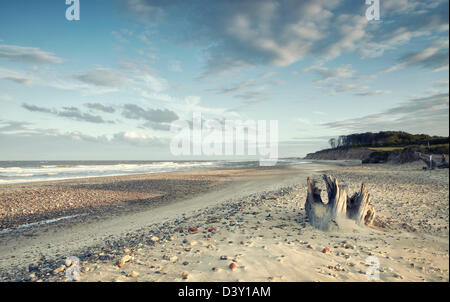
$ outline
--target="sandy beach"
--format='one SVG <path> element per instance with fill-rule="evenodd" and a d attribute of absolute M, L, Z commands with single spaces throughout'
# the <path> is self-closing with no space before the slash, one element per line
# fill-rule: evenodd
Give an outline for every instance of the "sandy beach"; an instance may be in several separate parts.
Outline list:
<path fill-rule="evenodd" d="M 0 188 L 1 209 L 0 254 L 0 281 L 67 281 L 65 261 L 70 255 L 80 259 L 80 281 L 126 281 L 367 281 L 367 271 L 378 271 L 380 281 L 449 281 L 449 170 L 422 171 L 422 163 L 399 165 L 340 165 L 324 163 L 297 167 L 195 171 L 96 178 L 4 186 Z M 312 177 L 319 180 L 322 174 L 333 175 L 352 192 L 357 190 L 362 182 L 366 184 L 376 212 L 377 226 L 372 228 L 349 225 L 338 231 L 326 232 L 315 229 L 307 221 L 304 206 L 306 198 L 306 177 Z M 47 219 L 65 218 L 51 223 L 35 224 Z M 377 263 L 369 264 L 368 259 L 375 259 Z"/>

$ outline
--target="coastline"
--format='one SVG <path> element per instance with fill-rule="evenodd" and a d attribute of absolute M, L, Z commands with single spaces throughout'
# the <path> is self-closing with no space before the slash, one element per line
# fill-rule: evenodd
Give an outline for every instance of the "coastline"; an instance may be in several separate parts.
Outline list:
<path fill-rule="evenodd" d="M 300 168 L 233 170 L 208 171 L 190 171 L 198 177 L 215 176 L 222 180 L 221 186 L 207 192 L 137 212 L 133 210 L 126 213 L 83 217 L 0 236 L 2 243 L 0 247 L 0 274 L 4 281 L 65 281 L 64 273 L 53 272 L 70 256 L 80 257 L 82 269 L 81 281 L 367 281 L 365 259 L 372 254 L 380 258 L 381 281 L 448 281 L 448 170 L 425 175 L 419 164 L 398 166 L 385 165 L 349 166 L 345 167 L 319 164 Z M 338 177 L 353 190 L 365 181 L 373 197 L 378 217 L 384 222 L 383 229 L 353 229 L 338 233 L 321 232 L 312 228 L 305 220 L 304 209 L 306 176 L 319 177 L 324 172 Z M 133 260 L 121 267 L 116 264 L 127 255 Z M 33 249 L 45 246 L 49 249 L 33 254 Z M 181 179 L 188 177 L 189 173 L 176 171 Z M 331 253 L 321 253 L 326 246 Z M 235 263 L 235 269 L 230 269 L 231 263 Z M 194 233 L 189 229 L 198 228 Z"/>

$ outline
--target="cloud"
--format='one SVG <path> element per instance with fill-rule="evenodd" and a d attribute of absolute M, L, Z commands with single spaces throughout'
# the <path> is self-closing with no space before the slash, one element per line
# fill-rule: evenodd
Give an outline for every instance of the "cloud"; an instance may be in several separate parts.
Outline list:
<path fill-rule="evenodd" d="M 422 98 L 414 98 L 386 110 L 380 113 L 368 115 L 363 117 L 325 123 L 323 126 L 336 129 L 347 132 L 364 131 L 400 130 L 417 133 L 426 133 L 444 135 L 448 135 L 449 123 L 449 94 L 445 93 Z"/>
<path fill-rule="evenodd" d="M 206 0 L 190 2 L 179 0 L 168 1 L 150 0 L 122 0 L 121 3 L 127 11 L 139 19 L 159 30 L 167 32 L 169 37 L 178 42 L 182 41 L 204 48 L 206 55 L 205 75 L 240 70 L 259 65 L 287 66 L 309 57 L 317 57 L 331 59 L 347 53 L 353 53 L 368 57 L 380 56 L 387 50 L 395 49 L 414 38 L 448 31 L 448 1 L 382 0 L 382 23 L 371 23 L 365 17 L 366 5 L 364 1 L 356 2 L 352 0 L 307 0 L 303 1 L 285 0 L 273 0 L 245 1 L 238 4 L 233 1 L 220 1 L 212 5 Z"/>
<path fill-rule="evenodd" d="M 3 77 L 1 78 L 7 80 L 20 84 L 30 84 L 32 81 L 32 79 L 23 77 L 13 76 L 9 76 L 5 77 Z"/>
<path fill-rule="evenodd" d="M 123 142 L 129 143 L 129 144 L 137 146 L 160 146 L 167 145 L 168 141 L 164 139 L 154 136 L 144 134 L 140 134 L 136 132 L 132 131 L 128 131 L 126 132 L 122 132 L 114 134 L 113 139 L 114 141 Z"/>
<path fill-rule="evenodd" d="M 235 95 L 235 97 L 244 100 L 245 105 L 246 104 L 253 104 L 261 102 L 266 99 L 267 99 L 269 95 L 268 92 L 264 91 L 248 91 L 240 94 Z"/>
<path fill-rule="evenodd" d="M 369 87 L 368 86 L 364 86 L 353 84 L 342 84 L 344 83 L 336 82 L 338 83 L 333 83 L 334 91 L 335 92 L 342 92 L 357 91 L 361 91 L 369 89 Z"/>
<path fill-rule="evenodd" d="M 0 67 L 0 79 L 2 79 L 14 82 L 18 84 L 30 84 L 33 80 L 33 78 L 27 73 L 25 73 L 21 71 L 13 70 Z"/>
<path fill-rule="evenodd" d="M 146 122 L 138 127 L 138 128 L 145 129 L 151 129 L 161 131 L 170 131 L 171 127 L 171 124 L 169 123 L 160 123 L 154 122 L 148 121 L 150 122 Z"/>
<path fill-rule="evenodd" d="M 412 52 L 403 56 L 399 59 L 399 63 L 386 69 L 385 71 L 389 72 L 405 68 L 407 67 L 416 66 L 424 68 L 431 69 L 435 71 L 440 71 L 448 68 L 449 62 L 449 55 L 448 48 L 449 42 L 447 38 L 443 40 L 438 40 L 434 42 L 428 47 L 420 51 L 416 52 Z"/>
<path fill-rule="evenodd" d="M 367 91 L 353 94 L 356 96 L 363 96 L 361 97 L 368 96 L 372 96 L 377 95 L 388 94 L 392 93 L 391 91 L 387 90 L 376 90 L 372 91 Z"/>
<path fill-rule="evenodd" d="M 345 65 L 334 68 L 331 68 L 325 67 L 321 65 L 317 65 L 313 66 L 310 66 L 303 69 L 304 72 L 312 71 L 317 74 L 320 78 L 315 82 L 324 82 L 337 79 L 348 78 L 352 77 L 355 71 L 354 70 L 351 65 Z"/>
<path fill-rule="evenodd" d="M 70 118 L 79 121 L 83 121 L 93 123 L 114 123 L 111 121 L 105 121 L 102 117 L 98 115 L 94 115 L 89 113 L 85 113 L 81 112 L 78 108 L 74 107 L 63 107 L 62 110 L 58 111 L 56 114 L 57 116 Z"/>
<path fill-rule="evenodd" d="M 437 80 L 433 81 L 433 84 L 438 87 L 449 89 L 449 78 L 447 77 L 439 80 Z"/>
<path fill-rule="evenodd" d="M 140 159 L 161 159 L 161 156 L 167 156 L 167 151 L 169 148 L 169 142 L 167 139 L 138 133 L 130 131 L 120 132 L 109 136 L 103 135 L 97 136 L 86 134 L 76 130 L 65 132 L 53 129 L 25 129 L 24 131 L 8 132 L 0 131 L 0 141 L 2 145 L 8 146 L 8 148 L 0 148 L 0 155 L 3 159 L 12 160 L 35 160 L 39 159 L 46 160 L 91 160 L 95 159 L 102 160 L 114 160 L 118 158 L 133 160 Z"/>
<path fill-rule="evenodd" d="M 109 87 L 118 88 L 122 86 L 127 82 L 126 78 L 122 74 L 115 70 L 107 68 L 98 67 L 85 73 L 79 75 L 73 76 L 78 80 L 87 84 L 92 85 L 103 87 Z"/>
<path fill-rule="evenodd" d="M 21 105 L 23 106 L 22 107 L 29 111 L 34 112 L 52 113 L 53 112 L 52 110 L 47 108 L 41 107 L 34 105 L 25 103 Z"/>
<path fill-rule="evenodd" d="M 27 130 L 27 126 L 32 124 L 28 122 L 18 121 L 4 121 L 0 120 L 0 133 L 14 132 L 18 131 Z"/>
<path fill-rule="evenodd" d="M 225 70 L 245 68 L 257 64 L 272 64 L 278 66 L 286 66 L 298 60 L 308 54 L 312 47 L 314 42 L 323 38 L 321 28 L 326 28 L 324 21 L 334 14 L 330 11 L 335 8 L 337 1 L 272 1 L 268 0 L 240 2 L 238 6 L 232 2 L 222 1 L 212 5 L 207 1 L 197 1 L 188 3 L 184 1 L 161 1 L 125 0 L 121 2 L 126 6 L 128 11 L 136 15 L 142 20 L 161 23 L 177 20 L 176 26 L 184 26 L 185 40 L 198 45 L 207 45 L 207 62 L 206 73 L 219 73 Z"/>
<path fill-rule="evenodd" d="M 43 51 L 41 49 L 32 47 L 25 47 L 13 45 L 0 44 L 0 59 L 5 59 L 11 61 L 26 63 L 35 64 L 58 63 L 64 62 L 62 59 L 49 52 Z"/>
<path fill-rule="evenodd" d="M 131 119 L 140 120 L 140 119 L 151 122 L 162 123 L 168 123 L 179 119 L 178 115 L 174 112 L 170 110 L 166 109 L 145 109 L 137 105 L 133 104 L 124 104 L 123 109 L 122 116 L 126 118 Z"/>
<path fill-rule="evenodd" d="M 88 122 L 93 123 L 115 123 L 112 121 L 105 121 L 101 116 L 88 113 L 81 112 L 78 108 L 74 107 L 63 107 L 61 110 L 51 109 L 45 107 L 41 107 L 25 103 L 21 105 L 25 109 L 31 112 L 38 112 L 50 114 L 59 117 L 63 117 L 78 121 Z"/>
<path fill-rule="evenodd" d="M 346 84 L 339 82 L 334 82 L 324 87 L 317 87 L 324 90 L 327 94 L 331 95 L 335 95 L 339 93 L 351 93 L 355 96 L 362 97 L 380 95 L 393 93 L 389 90 L 370 90 L 370 87 L 357 84 Z"/>
<path fill-rule="evenodd" d="M 94 110 L 101 111 L 107 113 L 113 113 L 116 111 L 114 107 L 112 106 L 107 106 L 100 103 L 85 103 L 87 104 L 83 104 L 88 108 Z"/>
<path fill-rule="evenodd" d="M 254 86 L 255 84 L 255 80 L 251 79 L 250 79 L 243 81 L 228 87 L 224 87 L 216 89 L 213 89 L 213 91 L 224 94 L 231 94 L 243 91 Z"/>

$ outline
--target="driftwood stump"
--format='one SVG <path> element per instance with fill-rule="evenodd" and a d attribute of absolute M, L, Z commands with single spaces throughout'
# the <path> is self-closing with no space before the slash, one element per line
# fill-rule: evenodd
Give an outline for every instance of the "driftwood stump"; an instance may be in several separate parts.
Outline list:
<path fill-rule="evenodd" d="M 339 228 L 339 221 L 343 218 L 354 220 L 359 226 L 370 225 L 373 221 L 375 214 L 373 207 L 370 204 L 370 197 L 364 184 L 362 184 L 360 192 L 356 192 L 353 196 L 348 197 L 345 186 L 339 185 L 338 180 L 328 175 L 323 175 L 327 190 L 328 196 L 328 203 L 323 202 L 320 195 L 321 191 L 312 179 L 308 178 L 307 183 L 307 198 L 305 206 L 306 214 L 311 225 L 322 230 L 328 230 L 333 226 Z"/>

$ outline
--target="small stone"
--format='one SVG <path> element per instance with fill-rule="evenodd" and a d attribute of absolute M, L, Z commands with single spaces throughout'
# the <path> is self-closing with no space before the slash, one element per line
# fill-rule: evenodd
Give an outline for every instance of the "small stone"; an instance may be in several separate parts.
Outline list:
<path fill-rule="evenodd" d="M 189 278 L 189 274 L 187 272 L 183 272 L 182 275 L 182 279 L 186 279 L 185 280 Z"/>
<path fill-rule="evenodd" d="M 344 245 L 344 248 L 347 249 L 354 249 L 354 246 L 350 244 L 349 245 L 348 243 Z"/>
<path fill-rule="evenodd" d="M 322 253 L 328 254 L 326 253 L 331 253 L 331 250 L 330 249 L 326 247 L 326 249 L 325 247 L 322 251 Z"/>
<path fill-rule="evenodd" d="M 224 255 L 222 255 L 221 257 L 220 255 L 220 260 L 228 260 L 228 256 Z"/>
<path fill-rule="evenodd" d="M 29 276 L 29 278 L 33 279 L 37 277 L 36 276 L 35 273 L 31 273 Z"/>
<path fill-rule="evenodd" d="M 216 248 L 215 247 L 215 246 L 211 244 L 210 244 L 206 247 L 210 249 Z"/>
<path fill-rule="evenodd" d="M 153 242 L 158 242 L 159 241 L 159 237 L 154 236 L 149 239 Z"/>
<path fill-rule="evenodd" d="M 118 266 L 121 267 L 126 263 L 132 260 L 132 256 L 128 255 L 126 255 L 122 257 L 118 262 Z"/>
<path fill-rule="evenodd" d="M 396 274 L 395 272 L 394 277 L 398 279 L 403 279 L 403 276 L 397 273 Z"/>
<path fill-rule="evenodd" d="M 218 267 L 213 267 L 212 270 L 214 272 L 220 272 L 222 269 Z"/>
<path fill-rule="evenodd" d="M 311 249 L 315 249 L 315 247 L 313 245 L 309 244 L 308 243 L 307 248 Z"/>
<path fill-rule="evenodd" d="M 192 241 L 189 243 L 192 247 L 193 246 L 197 245 L 197 241 Z"/>
<path fill-rule="evenodd" d="M 139 276 L 139 273 L 135 271 L 133 271 L 127 275 L 129 276 L 127 277 L 135 278 Z"/>
<path fill-rule="evenodd" d="M 187 266 L 189 263 L 190 262 L 184 261 L 182 264 L 185 266 Z"/>
<path fill-rule="evenodd" d="M 130 253 L 130 249 L 126 248 L 125 250 L 124 248 L 124 253 Z"/>
<path fill-rule="evenodd" d="M 66 268 L 66 266 L 64 265 L 59 266 L 61 267 L 56 268 L 53 272 L 54 274 L 58 274 L 65 270 Z"/>
<path fill-rule="evenodd" d="M 235 270 L 237 267 L 237 266 L 233 261 L 229 266 L 229 267 L 231 270 Z"/>

